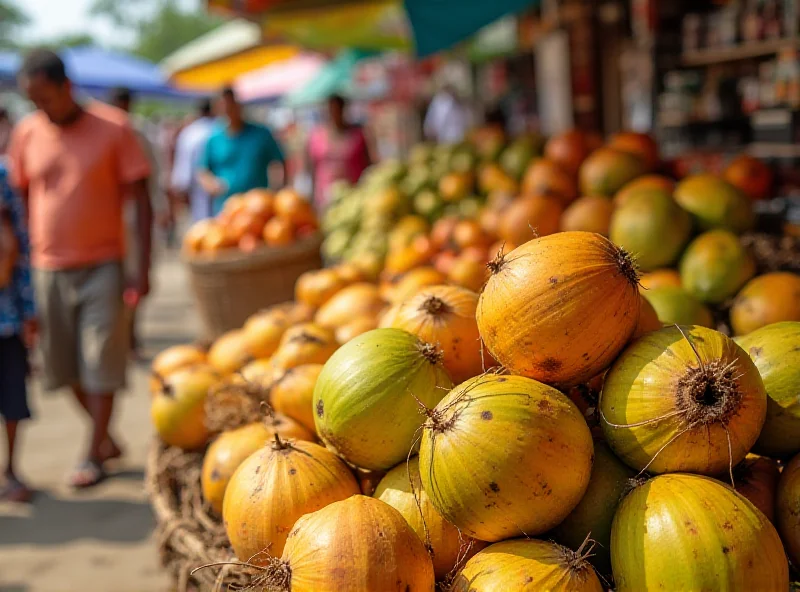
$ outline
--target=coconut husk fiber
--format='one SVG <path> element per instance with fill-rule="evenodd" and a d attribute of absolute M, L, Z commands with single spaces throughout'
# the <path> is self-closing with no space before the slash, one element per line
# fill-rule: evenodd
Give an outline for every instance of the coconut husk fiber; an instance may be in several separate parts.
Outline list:
<path fill-rule="evenodd" d="M 203 452 L 188 452 L 172 447 L 168 447 L 156 439 L 152 444 L 147 461 L 145 482 L 147 491 L 157 522 L 156 536 L 158 541 L 162 565 L 173 575 L 177 592 L 220 592 L 230 590 L 254 590 L 257 572 L 241 565 L 228 564 L 237 560 L 230 546 L 220 517 L 216 516 L 204 502 L 202 497 L 200 480 Z"/>
<path fill-rule="evenodd" d="M 775 271 L 786 271 L 800 273 L 800 237 L 784 235 L 777 235 L 762 233 L 747 233 L 741 237 L 742 244 L 749 248 L 755 257 L 757 270 L 760 274 Z"/>

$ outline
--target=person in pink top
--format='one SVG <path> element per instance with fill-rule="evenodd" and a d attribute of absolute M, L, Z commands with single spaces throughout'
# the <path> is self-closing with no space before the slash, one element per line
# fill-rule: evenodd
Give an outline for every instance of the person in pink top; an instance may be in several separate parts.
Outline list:
<path fill-rule="evenodd" d="M 49 50 L 35 50 L 26 56 L 19 74 L 19 86 L 38 109 L 14 128 L 9 149 L 9 163 L 12 182 L 20 191 L 27 205 L 34 292 L 41 332 L 39 344 L 43 359 L 43 383 L 47 391 L 69 386 L 77 402 L 92 420 L 92 431 L 83 461 L 70 478 L 72 487 L 89 487 L 105 478 L 105 462 L 122 454 L 109 432 L 115 392 L 124 388 L 129 347 L 123 294 L 126 289 L 123 267 L 126 243 L 123 222 L 124 204 L 128 198 L 136 202 L 138 266 L 128 287 L 131 301 L 149 293 L 149 281 L 152 211 L 147 182 L 151 168 L 125 112 L 93 102 L 83 105 L 75 101 L 63 61 Z"/>
<path fill-rule="evenodd" d="M 341 96 L 335 95 L 328 98 L 328 122 L 315 129 L 309 139 L 308 153 L 312 171 L 314 201 L 317 208 L 322 211 L 330 199 L 330 187 L 336 180 L 345 180 L 353 184 L 357 182 L 363 172 L 371 163 L 367 140 L 361 127 L 349 123 L 345 118 L 346 102 Z"/>

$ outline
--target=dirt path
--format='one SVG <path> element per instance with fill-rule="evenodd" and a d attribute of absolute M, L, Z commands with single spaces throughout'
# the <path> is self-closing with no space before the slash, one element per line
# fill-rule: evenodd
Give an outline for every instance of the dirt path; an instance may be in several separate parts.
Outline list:
<path fill-rule="evenodd" d="M 68 472 L 79 461 L 88 423 L 78 412 L 66 395 L 42 395 L 34 380 L 32 397 L 35 419 L 24 428 L 20 469 L 38 493 L 33 504 L 24 508 L 0 504 L 0 592 L 160 592 L 169 590 L 169 581 L 160 568 L 153 532 L 154 522 L 142 485 L 144 461 L 152 432 L 149 419 L 149 401 L 146 389 L 147 362 L 131 367 L 130 390 L 121 397 L 115 420 L 116 432 L 126 451 L 125 459 L 116 468 L 114 477 L 92 491 L 79 494 L 72 493 L 63 485 Z M 145 355 L 151 356 L 170 344 L 193 340 L 198 330 L 183 270 L 174 256 L 163 258 L 156 272 L 155 290 L 144 308 L 141 332 Z"/>

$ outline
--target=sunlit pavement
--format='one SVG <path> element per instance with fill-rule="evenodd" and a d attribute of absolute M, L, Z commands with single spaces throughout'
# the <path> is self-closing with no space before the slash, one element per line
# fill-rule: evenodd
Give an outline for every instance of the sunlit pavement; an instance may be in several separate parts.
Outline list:
<path fill-rule="evenodd" d="M 65 394 L 43 395 L 33 382 L 32 403 L 36 419 L 25 426 L 19 468 L 29 484 L 38 490 L 32 506 L 0 505 L 0 592 L 159 592 L 169 590 L 169 580 L 160 568 L 157 548 L 153 536 L 154 520 L 142 486 L 144 464 L 152 430 L 149 419 L 149 396 L 147 392 L 147 360 L 131 367 L 129 391 L 120 396 L 115 421 L 115 431 L 125 450 L 125 458 L 112 468 L 112 478 L 90 491 L 74 494 L 64 485 L 69 472 L 80 460 L 88 424 Z M 184 272 L 175 254 L 161 256 L 154 280 L 154 291 L 144 306 L 140 333 L 143 340 L 143 354 L 148 358 L 170 344 L 194 340 L 198 332 Z"/>

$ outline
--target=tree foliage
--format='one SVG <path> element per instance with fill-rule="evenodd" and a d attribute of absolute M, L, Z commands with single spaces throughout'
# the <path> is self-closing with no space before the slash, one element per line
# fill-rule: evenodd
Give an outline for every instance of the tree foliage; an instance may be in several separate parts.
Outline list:
<path fill-rule="evenodd" d="M 15 46 L 14 37 L 14 33 L 20 28 L 29 23 L 29 18 L 23 10 L 12 0 L 0 0 L 0 48 L 9 48 Z"/>
<path fill-rule="evenodd" d="M 69 33 L 38 44 L 55 49 L 73 47 L 97 45 L 97 43 L 93 35 L 86 33 Z"/>
<path fill-rule="evenodd" d="M 195 0 L 189 4 L 175 0 L 129 0 L 122 2 L 115 0 L 95 0 L 91 10 L 93 16 L 105 18 L 117 27 L 133 32 L 134 42 L 130 50 L 151 61 L 158 62 L 190 41 L 213 29 L 220 24 L 219 20 L 209 16 L 205 13 L 201 2 Z"/>

